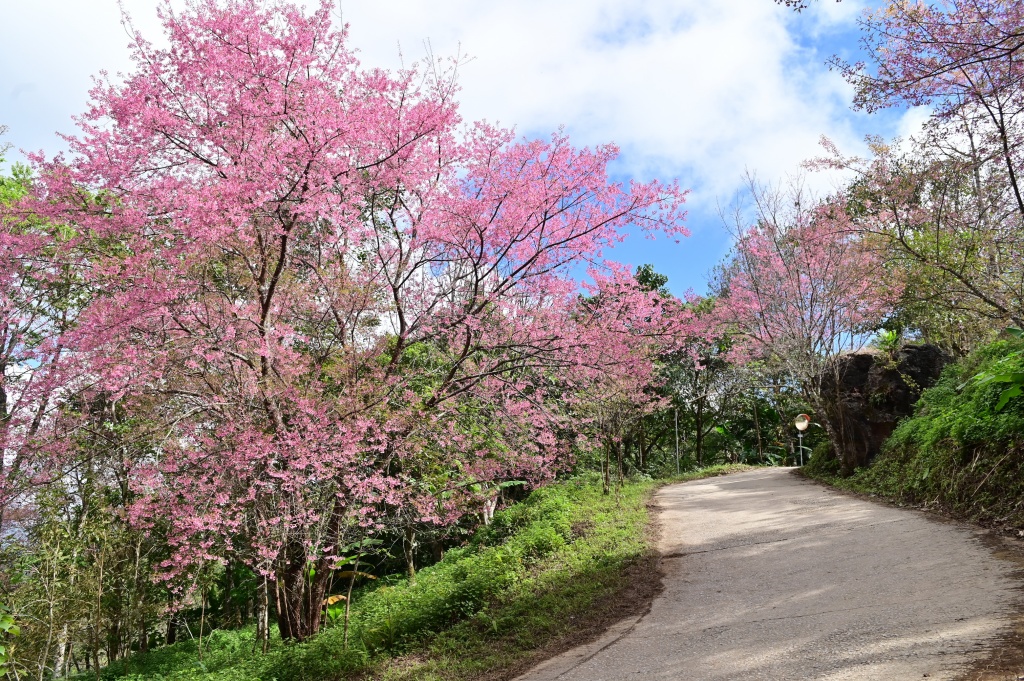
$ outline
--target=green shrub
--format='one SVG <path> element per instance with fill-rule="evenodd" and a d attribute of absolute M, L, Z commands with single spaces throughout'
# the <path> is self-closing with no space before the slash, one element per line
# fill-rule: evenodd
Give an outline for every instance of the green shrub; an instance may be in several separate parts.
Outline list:
<path fill-rule="evenodd" d="M 496 512 L 490 526 L 481 529 L 474 539 L 474 544 L 495 545 L 514 533 L 532 523 L 543 521 L 557 527 L 559 532 L 568 538 L 568 527 L 574 506 L 573 490 L 578 488 L 573 482 L 554 485 L 533 491 L 524 501 Z"/>
<path fill-rule="evenodd" d="M 809 459 L 803 469 L 804 474 L 814 478 L 827 479 L 834 478 L 840 475 L 841 471 L 841 464 L 835 455 L 831 445 L 828 441 L 822 441 L 817 444 L 812 451 Z"/>
<path fill-rule="evenodd" d="M 354 625 L 361 642 L 371 653 L 402 651 L 456 622 L 473 616 L 495 598 L 522 579 L 530 565 L 565 547 L 571 536 L 571 520 L 574 509 L 571 488 L 555 485 L 532 492 L 525 501 L 497 513 L 491 526 L 482 529 L 469 548 L 449 552 L 441 562 L 419 571 L 415 585 L 404 581 L 380 588 L 362 597 Z"/>
<path fill-rule="evenodd" d="M 151 679 L 166 681 L 189 681 L 193 679 L 224 681 L 239 681 L 260 678 L 254 666 L 263 661 L 252 658 L 255 633 L 252 627 L 246 629 L 230 631 L 218 630 L 203 638 L 203 657 L 199 660 L 197 640 L 182 641 L 174 645 L 157 648 L 145 654 L 132 655 L 117 661 L 106 667 L 101 674 L 102 679 L 126 679 L 132 681 Z M 90 672 L 79 675 L 80 680 L 94 679 L 95 675 Z"/>
<path fill-rule="evenodd" d="M 516 537 L 514 545 L 522 551 L 522 559 L 539 559 L 547 556 L 565 545 L 569 528 L 565 526 L 563 534 L 551 523 L 537 523 L 525 530 Z"/>
<path fill-rule="evenodd" d="M 900 424 L 884 446 L 882 453 L 872 465 L 839 484 L 855 490 L 877 494 L 907 502 L 939 505 L 960 516 L 1024 527 L 1024 512 L 1019 501 L 1024 496 L 1024 399 L 1010 400 L 1002 409 L 996 409 L 1006 386 L 997 382 L 978 380 L 978 375 L 1024 371 L 1024 342 L 1018 339 L 998 341 L 983 347 L 968 357 L 947 367 L 937 384 L 923 393 L 913 416 Z"/>
<path fill-rule="evenodd" d="M 626 484 L 613 495 L 603 495 L 599 476 L 580 476 L 532 492 L 527 499 L 496 513 L 492 525 L 481 529 L 466 546 L 449 550 L 441 561 L 419 571 L 414 585 L 402 576 L 390 576 L 360 590 L 353 600 L 349 650 L 344 648 L 342 627 L 334 626 L 307 642 L 286 644 L 274 638 L 267 656 L 256 651 L 254 630 L 219 632 L 204 638 L 203 662 L 198 661 L 196 641 L 186 641 L 129 658 L 105 669 L 104 679 L 183 681 L 338 681 L 345 678 L 421 679 L 426 678 L 466 678 L 509 666 L 534 650 L 571 631 L 586 614 L 632 583 L 628 567 L 648 550 L 644 530 L 648 515 L 645 501 L 654 483 Z M 739 466 L 725 466 L 687 474 L 682 480 L 748 468 Z M 406 652 L 415 654 L 393 663 L 395 657 Z"/>
<path fill-rule="evenodd" d="M 362 669 L 369 660 L 365 650 L 357 649 L 344 650 L 339 630 L 335 629 L 304 643 L 290 645 L 278 649 L 267 657 L 259 678 L 281 681 L 318 681 L 341 678 L 345 675 Z"/>

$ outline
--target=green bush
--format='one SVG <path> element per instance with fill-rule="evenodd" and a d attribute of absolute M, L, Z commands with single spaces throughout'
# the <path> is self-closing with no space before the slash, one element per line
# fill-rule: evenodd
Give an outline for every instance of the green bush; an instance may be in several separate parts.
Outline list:
<path fill-rule="evenodd" d="M 276 681 L 322 681 L 326 679 L 338 679 L 364 668 L 368 660 L 366 651 L 359 649 L 344 650 L 339 630 L 335 630 L 300 644 L 294 644 L 277 649 L 264 660 L 259 676 L 250 678 L 272 679 Z"/>
<path fill-rule="evenodd" d="M 522 559 L 537 559 L 545 557 L 564 546 L 567 538 L 568 526 L 564 527 L 566 533 L 560 533 L 552 523 L 538 523 L 531 526 L 516 537 L 515 545 L 522 550 Z"/>
<path fill-rule="evenodd" d="M 377 589 L 361 598 L 354 627 L 362 644 L 372 653 L 401 651 L 460 620 L 473 616 L 490 601 L 522 579 L 530 565 L 565 547 L 571 536 L 571 519 L 574 508 L 571 487 L 551 486 L 534 491 L 525 501 L 497 513 L 491 526 L 482 529 L 468 548 L 449 552 L 441 562 L 419 571 L 415 585 L 404 581 Z"/>
<path fill-rule="evenodd" d="M 204 639 L 202 663 L 194 640 L 131 656 L 104 670 L 103 679 L 182 681 L 338 681 L 345 678 L 428 679 L 473 677 L 509 667 L 539 647 L 569 633 L 594 609 L 603 607 L 636 579 L 627 569 L 649 550 L 644 530 L 649 515 L 645 504 L 654 482 L 628 483 L 609 496 L 602 493 L 600 476 L 587 475 L 569 479 L 532 492 L 527 499 L 496 513 L 492 525 L 480 529 L 467 545 L 447 552 L 442 561 L 419 571 L 414 585 L 403 576 L 390 576 L 361 589 L 353 600 L 349 650 L 344 648 L 342 627 L 336 626 L 301 644 L 283 643 L 275 637 L 266 656 L 256 651 L 254 630 L 218 632 Z M 747 469 L 742 466 L 722 466 L 681 475 L 678 481 Z"/>
<path fill-rule="evenodd" d="M 579 489 L 574 480 L 570 482 L 543 488 L 534 491 L 522 502 L 496 512 L 490 526 L 481 529 L 473 540 L 475 545 L 492 545 L 498 543 L 532 523 L 545 522 L 556 528 L 564 537 L 568 537 L 570 519 L 574 508 L 574 491 Z"/>
<path fill-rule="evenodd" d="M 968 357 L 947 367 L 937 384 L 923 393 L 913 416 L 900 424 L 884 446 L 882 453 L 870 467 L 857 471 L 849 480 L 838 482 L 841 486 L 894 498 L 901 501 L 941 506 L 960 516 L 1002 523 L 1019 527 L 1024 526 L 1024 510 L 1020 501 L 1024 496 L 1024 399 L 1010 400 L 1002 409 L 996 409 L 1006 386 L 997 382 L 979 380 L 980 375 L 1024 371 L 1024 342 L 1018 339 L 998 341 L 983 347 Z"/>
<path fill-rule="evenodd" d="M 841 472 L 841 464 L 835 455 L 831 445 L 828 441 L 822 441 L 817 444 L 812 451 L 809 460 L 803 468 L 803 473 L 814 478 L 822 478 L 827 479 L 839 476 Z"/>
<path fill-rule="evenodd" d="M 104 679 L 121 679 L 131 681 L 153 680 L 166 681 L 190 681 L 197 678 L 206 681 L 239 681 L 260 678 L 255 665 L 263 661 L 253 658 L 255 631 L 251 628 L 232 631 L 215 631 L 203 638 L 203 657 L 199 660 L 197 640 L 182 641 L 174 645 L 157 648 L 145 654 L 132 655 L 107 666 L 100 675 Z M 95 678 L 94 673 L 86 673 L 79 676 L 82 680 Z"/>

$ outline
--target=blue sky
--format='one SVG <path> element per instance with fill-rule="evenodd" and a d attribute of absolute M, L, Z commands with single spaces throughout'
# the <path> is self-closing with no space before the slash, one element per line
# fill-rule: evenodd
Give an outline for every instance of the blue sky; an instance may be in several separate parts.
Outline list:
<path fill-rule="evenodd" d="M 468 55 L 471 59 L 461 68 L 461 106 L 466 120 L 484 119 L 515 127 L 523 136 L 546 136 L 562 125 L 577 144 L 615 142 L 623 151 L 614 171 L 620 179 L 676 179 L 691 190 L 688 222 L 693 236 L 680 242 L 631 238 L 612 255 L 634 265 L 649 262 L 670 278 L 669 287 L 679 295 L 689 288 L 702 292 L 705 275 L 728 250 L 729 240 L 716 208 L 734 201 L 748 171 L 769 182 L 799 172 L 799 161 L 818 155 L 817 139 L 825 134 L 850 153 L 862 152 L 866 133 L 890 137 L 914 130 L 921 113 L 893 111 L 871 116 L 850 111 L 851 89 L 824 64 L 831 54 L 857 56 L 857 16 L 879 0 L 820 1 L 799 15 L 765 0 L 506 0 L 499 3 L 476 0 L 338 0 L 341 17 L 351 25 L 351 38 L 365 66 L 395 67 L 424 57 L 427 40 L 435 55 Z M 6 138 L 15 148 L 56 153 L 65 147 L 56 132 L 74 132 L 71 116 L 84 110 L 91 76 L 105 70 L 112 74 L 129 69 L 127 42 L 116 0 L 49 0 L 44 3 L 4 3 L 4 40 L 0 42 L 0 123 L 10 128 Z M 159 44 L 160 30 L 155 18 L 155 0 L 124 0 L 123 4 L 143 33 Z M 842 180 L 835 176 L 813 176 L 809 182 L 824 193 Z"/>

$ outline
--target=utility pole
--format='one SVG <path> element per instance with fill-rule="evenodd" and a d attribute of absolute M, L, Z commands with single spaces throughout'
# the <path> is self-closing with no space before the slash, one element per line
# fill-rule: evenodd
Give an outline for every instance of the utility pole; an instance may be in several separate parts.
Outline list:
<path fill-rule="evenodd" d="M 678 416 L 678 409 L 676 406 L 674 410 L 675 438 L 675 452 L 676 474 L 680 475 L 679 443 Z"/>

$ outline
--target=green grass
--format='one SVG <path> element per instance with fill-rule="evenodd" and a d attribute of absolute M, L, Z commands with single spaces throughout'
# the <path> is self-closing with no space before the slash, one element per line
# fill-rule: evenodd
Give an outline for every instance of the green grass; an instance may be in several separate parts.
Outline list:
<path fill-rule="evenodd" d="M 725 475 L 744 471 L 755 470 L 760 467 L 744 464 L 719 464 L 689 471 L 659 481 L 659 484 L 672 484 Z"/>
<path fill-rule="evenodd" d="M 1011 400 L 1001 411 L 995 409 L 1006 384 L 974 380 L 980 372 L 1024 372 L 1024 355 L 1013 355 L 1024 347 L 1020 340 L 1001 340 L 980 349 L 967 358 L 947 367 L 938 383 L 923 393 L 913 416 L 902 422 L 884 446 L 883 452 L 872 465 L 844 479 L 826 457 L 812 457 L 815 464 L 804 469 L 805 474 L 843 489 L 880 496 L 902 503 L 937 507 L 957 517 L 1017 528 L 1024 527 L 1024 397 Z"/>
<path fill-rule="evenodd" d="M 625 593 L 640 579 L 652 580 L 649 565 L 637 575 L 637 565 L 651 557 L 647 503 L 656 486 L 749 469 L 745 466 L 725 465 L 694 471 L 666 481 L 631 481 L 607 495 L 602 494 L 598 477 L 582 476 L 534 491 L 526 500 L 496 514 L 492 525 L 482 529 L 467 546 L 448 551 L 441 563 L 420 570 L 415 585 L 400 577 L 389 578 L 354 601 L 350 650 L 344 650 L 341 628 L 335 627 L 302 644 L 284 644 L 275 639 L 267 656 L 254 653 L 253 630 L 219 631 L 204 639 L 203 659 L 200 663 L 196 641 L 187 641 L 122 660 L 103 671 L 103 679 L 183 681 L 235 681 L 261 679 L 283 681 L 329 681 L 352 678 L 386 681 L 464 679 L 496 674 L 527 662 L 542 649 L 549 649 L 619 614 Z"/>

